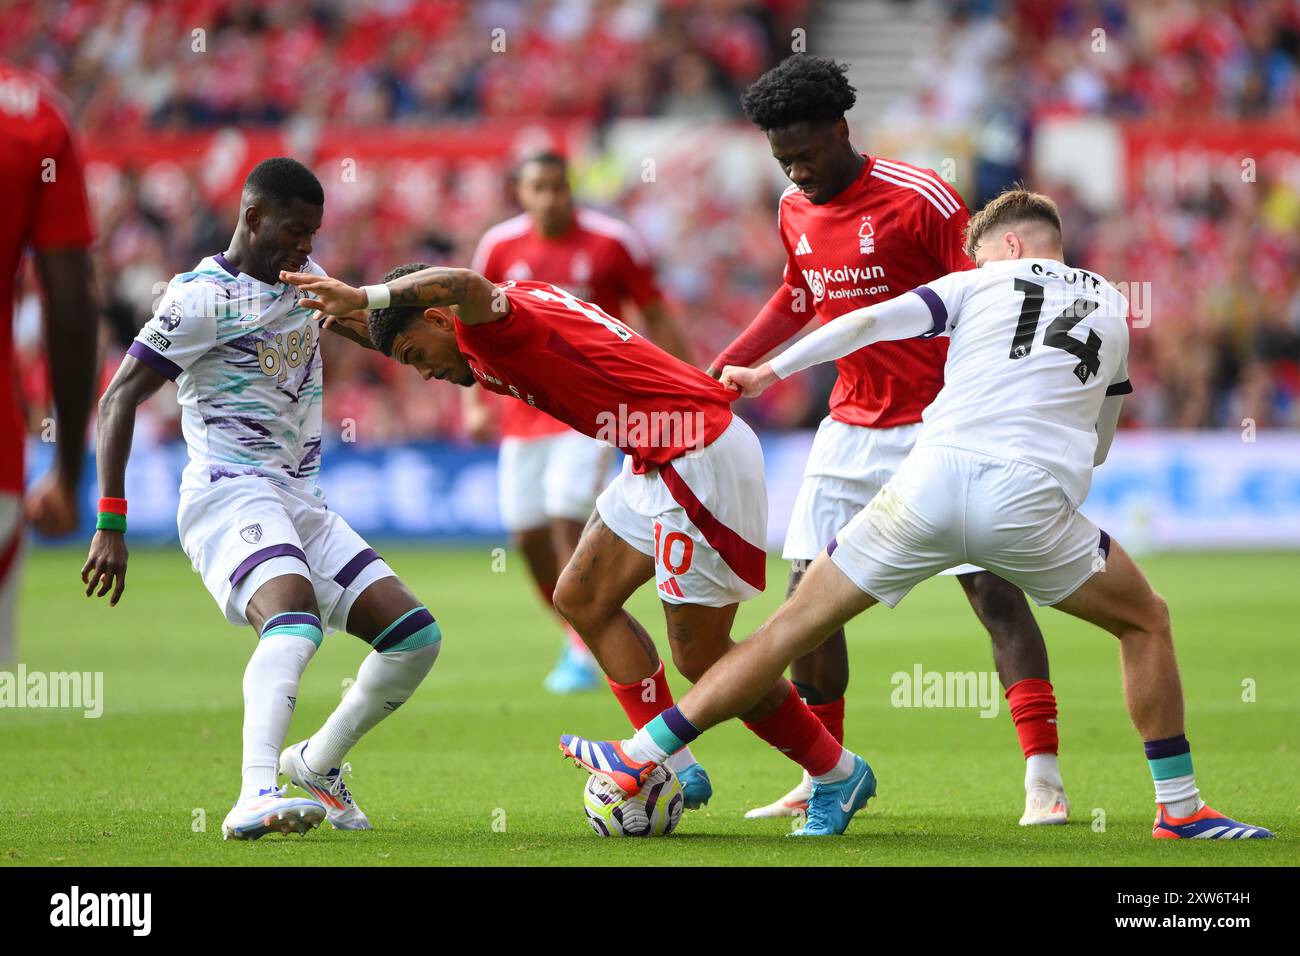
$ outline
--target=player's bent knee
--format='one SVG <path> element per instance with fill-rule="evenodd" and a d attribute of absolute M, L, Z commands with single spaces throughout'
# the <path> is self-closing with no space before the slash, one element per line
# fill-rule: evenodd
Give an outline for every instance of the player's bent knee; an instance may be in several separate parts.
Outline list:
<path fill-rule="evenodd" d="M 556 611 L 585 638 L 590 633 L 597 631 L 622 605 L 612 606 L 604 597 L 600 589 L 582 585 L 575 574 L 562 573 L 553 592 L 552 603 Z"/>
<path fill-rule="evenodd" d="M 582 602 L 580 589 L 569 575 L 561 573 L 552 594 L 552 605 L 556 612 L 572 625 L 581 631 L 577 620 L 581 614 Z"/>
<path fill-rule="evenodd" d="M 1171 638 L 1171 618 L 1169 606 L 1163 596 L 1153 590 L 1149 601 L 1148 620 L 1146 629 L 1156 634 Z"/>

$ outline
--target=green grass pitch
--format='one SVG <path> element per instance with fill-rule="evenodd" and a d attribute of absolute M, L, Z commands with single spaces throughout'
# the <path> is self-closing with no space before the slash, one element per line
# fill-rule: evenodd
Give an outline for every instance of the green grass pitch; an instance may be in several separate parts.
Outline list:
<path fill-rule="evenodd" d="M 561 731 L 622 737 L 627 725 L 609 693 L 551 697 L 540 686 L 561 642 L 514 557 L 496 574 L 490 547 L 456 550 L 385 549 L 386 556 L 438 617 L 444 632 L 443 656 L 418 694 L 351 753 L 353 791 L 376 827 L 365 834 L 317 830 L 304 838 L 273 836 L 252 843 L 222 842 L 219 825 L 238 789 L 242 670 L 252 645 L 252 632 L 227 626 L 178 550 L 132 554 L 127 595 L 116 610 L 80 596 L 81 550 L 33 550 L 26 563 L 20 612 L 20 657 L 30 671 L 103 671 L 105 704 L 99 720 L 66 710 L 0 710 L 7 777 L 0 821 L 0 862 L 9 865 L 227 864 L 664 865 L 1296 865 L 1300 823 L 1300 557 L 1290 553 L 1153 556 L 1143 565 L 1172 605 L 1199 785 L 1212 806 L 1279 831 L 1279 840 L 1224 843 L 1153 841 L 1151 784 L 1142 749 L 1122 706 L 1116 641 L 1054 611 L 1042 613 L 1061 710 L 1062 766 L 1074 811 L 1067 827 L 1021 828 L 1023 762 L 1004 700 L 992 720 L 971 709 L 904 709 L 890 705 L 895 671 L 991 671 L 989 645 L 953 580 L 937 579 L 920 586 L 898 610 L 873 609 L 848 628 L 853 674 L 847 713 L 848 744 L 869 758 L 880 779 L 879 795 L 841 840 L 787 840 L 787 821 L 745 821 L 741 813 L 786 791 L 798 769 L 732 722 L 703 737 L 694 748 L 714 779 L 715 799 L 665 840 L 603 840 L 590 831 L 580 810 L 583 775 L 561 760 L 555 745 Z M 290 742 L 316 730 L 366 650 L 358 640 L 338 634 L 328 637 L 303 679 Z M 786 568 L 772 560 L 767 594 L 742 608 L 737 633 L 748 633 L 780 600 Z M 648 586 L 635 597 L 634 610 L 652 632 L 662 634 L 662 615 Z"/>

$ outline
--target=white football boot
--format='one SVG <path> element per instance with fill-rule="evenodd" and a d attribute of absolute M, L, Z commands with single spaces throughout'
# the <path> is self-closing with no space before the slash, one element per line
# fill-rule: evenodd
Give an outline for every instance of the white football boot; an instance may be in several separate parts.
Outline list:
<path fill-rule="evenodd" d="M 1064 790 L 1052 784 L 1041 782 L 1033 782 L 1027 790 L 1024 814 L 1019 821 L 1020 826 L 1043 825 L 1057 825 L 1067 823 L 1070 805 Z"/>
<path fill-rule="evenodd" d="M 775 802 L 769 805 L 752 809 L 745 813 L 745 819 L 806 816 L 808 807 L 808 802 L 812 794 L 812 779 L 805 771 L 799 785 Z"/>
<path fill-rule="evenodd" d="M 334 768 L 324 775 L 310 768 L 302 756 L 308 741 L 304 740 L 283 750 L 280 760 L 280 770 L 296 785 L 311 793 L 323 805 L 332 828 L 340 830 L 369 830 L 371 826 L 365 814 L 356 804 L 344 780 L 344 771 L 350 772 L 350 766 L 346 764 L 342 769 Z"/>
<path fill-rule="evenodd" d="M 255 840 L 268 833 L 274 832 L 303 834 L 319 825 L 326 817 L 326 808 L 315 800 L 297 797 L 285 797 L 285 787 L 265 789 L 258 794 L 237 801 L 222 823 L 223 839 Z"/>

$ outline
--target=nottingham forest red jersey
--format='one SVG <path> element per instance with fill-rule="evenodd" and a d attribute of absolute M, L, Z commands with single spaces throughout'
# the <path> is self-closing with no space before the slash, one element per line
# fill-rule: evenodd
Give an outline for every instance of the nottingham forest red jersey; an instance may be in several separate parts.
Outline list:
<path fill-rule="evenodd" d="M 732 421 L 731 403 L 738 395 L 699 370 L 669 354 L 594 304 L 582 301 L 564 289 L 541 282 L 508 282 L 497 284 L 509 300 L 510 312 L 499 321 L 476 325 L 455 322 L 458 341 L 480 385 L 493 392 L 512 396 L 582 433 L 616 446 L 631 458 L 638 475 L 712 443 Z"/>
<path fill-rule="evenodd" d="M 570 229 L 562 235 L 550 238 L 539 233 L 529 215 L 524 213 L 490 228 L 480 240 L 470 267 L 494 283 L 512 280 L 549 282 L 562 287 L 581 300 L 593 303 L 610 315 L 618 317 L 629 298 L 640 308 L 660 298 L 649 256 L 632 229 L 620 221 L 593 210 L 577 208 Z M 501 422 L 502 435 L 510 437 L 531 438 L 565 431 L 565 425 L 525 404 L 512 402 L 505 404 Z"/>
<path fill-rule="evenodd" d="M 0 62 L 0 183 L 4 183 L 3 213 L 0 217 L 0 492 L 21 492 L 23 485 L 23 419 L 18 398 L 13 352 L 12 315 L 16 276 L 25 247 L 30 244 L 38 250 L 88 247 L 93 237 L 81 163 L 68 122 L 49 91 L 35 78 Z M 95 349 L 96 341 L 73 343 L 51 343 L 51 347 Z"/>
<path fill-rule="evenodd" d="M 816 206 L 793 185 L 782 195 L 778 211 L 780 235 L 788 256 L 783 279 L 793 290 L 795 307 L 807 302 L 823 325 L 844 313 L 890 299 L 943 275 L 975 266 L 962 249 L 969 215 L 960 196 L 932 170 L 877 157 L 868 157 L 858 178 L 828 203 Z M 947 337 L 876 343 L 837 361 L 838 379 L 830 399 L 831 418 L 853 425 L 886 428 L 919 422 L 925 409 L 942 388 Z"/>

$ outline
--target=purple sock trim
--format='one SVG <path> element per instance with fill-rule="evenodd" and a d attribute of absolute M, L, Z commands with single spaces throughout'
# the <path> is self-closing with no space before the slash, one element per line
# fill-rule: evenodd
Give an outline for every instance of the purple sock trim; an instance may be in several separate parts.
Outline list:
<path fill-rule="evenodd" d="M 682 714 L 678 707 L 674 705 L 661 713 L 660 716 L 669 730 L 682 742 L 683 746 L 687 746 L 700 736 L 701 732 Z"/>
<path fill-rule="evenodd" d="M 263 627 L 263 631 L 273 627 L 296 624 L 305 624 L 321 629 L 321 622 L 319 617 L 308 612 L 283 612 L 266 620 Z"/>
<path fill-rule="evenodd" d="M 1185 735 L 1178 736 L 1164 739 L 1144 742 L 1145 754 L 1148 760 L 1154 760 L 1177 756 L 1190 753 L 1190 745 Z"/>

